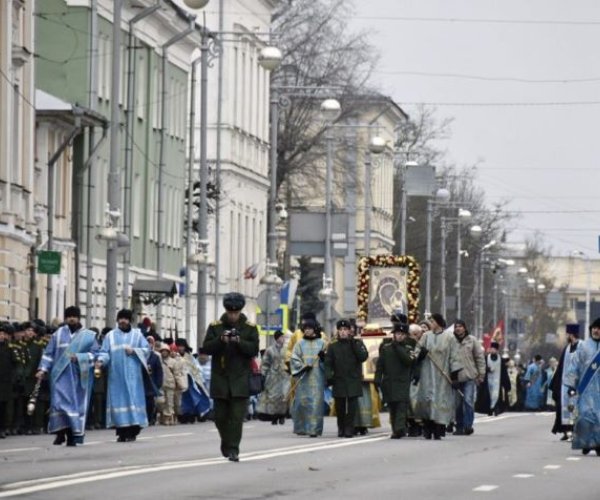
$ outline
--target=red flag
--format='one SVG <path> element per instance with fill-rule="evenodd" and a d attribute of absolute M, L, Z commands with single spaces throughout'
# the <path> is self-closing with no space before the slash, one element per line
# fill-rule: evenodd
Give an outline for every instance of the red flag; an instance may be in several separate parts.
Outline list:
<path fill-rule="evenodd" d="M 250 266 L 244 271 L 243 276 L 244 279 L 254 279 L 257 277 L 258 273 L 259 263 L 256 263 Z"/>
<path fill-rule="evenodd" d="M 496 325 L 491 333 L 485 333 L 483 336 L 483 346 L 486 351 L 488 350 L 492 341 L 497 342 L 502 346 L 504 339 L 504 321 L 500 320 Z"/>

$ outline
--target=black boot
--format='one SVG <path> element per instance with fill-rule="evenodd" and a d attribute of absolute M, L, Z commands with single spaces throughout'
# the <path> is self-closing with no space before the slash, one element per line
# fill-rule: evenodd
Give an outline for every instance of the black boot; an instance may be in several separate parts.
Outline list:
<path fill-rule="evenodd" d="M 429 420 L 425 420 L 423 423 L 423 435 L 427 440 L 431 440 L 432 438 L 433 430 L 433 426 L 434 426 L 433 422 Z"/>
<path fill-rule="evenodd" d="M 434 440 L 441 440 L 442 438 L 445 434 L 445 426 L 442 424 L 433 423 L 433 436 Z"/>
<path fill-rule="evenodd" d="M 62 445 L 66 440 L 66 431 L 64 430 L 62 430 L 57 432 L 55 440 L 53 441 L 53 445 Z"/>

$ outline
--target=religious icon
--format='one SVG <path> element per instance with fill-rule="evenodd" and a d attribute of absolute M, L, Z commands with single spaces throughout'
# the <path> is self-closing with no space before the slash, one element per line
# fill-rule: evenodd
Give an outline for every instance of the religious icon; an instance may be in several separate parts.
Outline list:
<path fill-rule="evenodd" d="M 407 298 L 407 269 L 404 267 L 372 267 L 370 270 L 370 283 L 368 313 L 367 319 L 368 323 L 376 323 L 384 327 L 391 327 L 390 316 L 394 313 L 402 313 L 407 314 L 408 309 Z"/>

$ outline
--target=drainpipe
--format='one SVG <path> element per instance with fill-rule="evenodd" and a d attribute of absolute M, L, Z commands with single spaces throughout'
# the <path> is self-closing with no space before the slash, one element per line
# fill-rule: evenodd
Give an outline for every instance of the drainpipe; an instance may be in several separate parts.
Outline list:
<path fill-rule="evenodd" d="M 93 279 L 92 235 L 93 207 L 92 199 L 93 189 L 93 182 L 92 169 L 88 169 L 87 184 L 87 219 L 86 223 L 87 227 L 86 232 L 86 310 L 85 314 L 87 326 L 91 326 L 92 297 Z M 91 110 L 96 110 L 98 97 L 98 0 L 92 0 L 91 4 L 90 23 L 90 64 L 89 68 L 90 88 L 89 101 L 88 105 Z M 89 133 L 88 147 L 90 152 L 89 159 L 92 160 L 92 152 L 94 149 L 95 133 L 93 127 Z"/>

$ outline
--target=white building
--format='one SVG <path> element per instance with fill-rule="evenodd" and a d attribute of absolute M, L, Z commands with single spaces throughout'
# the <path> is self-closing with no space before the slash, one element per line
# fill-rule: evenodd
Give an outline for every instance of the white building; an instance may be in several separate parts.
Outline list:
<path fill-rule="evenodd" d="M 265 272 L 268 197 L 269 185 L 269 115 L 270 74 L 259 63 L 259 55 L 263 47 L 268 44 L 271 13 L 278 2 L 272 0 L 227 0 L 219 25 L 218 2 L 213 0 L 205 9 L 208 29 L 216 33 L 220 46 L 220 53 L 209 70 L 208 121 L 208 155 L 210 170 L 210 182 L 217 182 L 216 170 L 220 167 L 220 203 L 216 206 L 211 200 L 209 207 L 214 210 L 209 221 L 209 252 L 216 265 L 209 273 L 207 308 L 208 323 L 219 317 L 223 310 L 221 304 L 223 294 L 233 290 L 243 293 L 247 299 L 246 314 L 253 320 L 255 315 L 256 298 L 260 290 L 259 278 Z M 257 279 L 244 279 L 244 271 L 255 264 L 260 264 Z M 219 64 L 222 64 L 221 97 L 221 110 L 219 114 Z M 196 156 L 199 163 L 199 145 L 196 146 Z"/>

